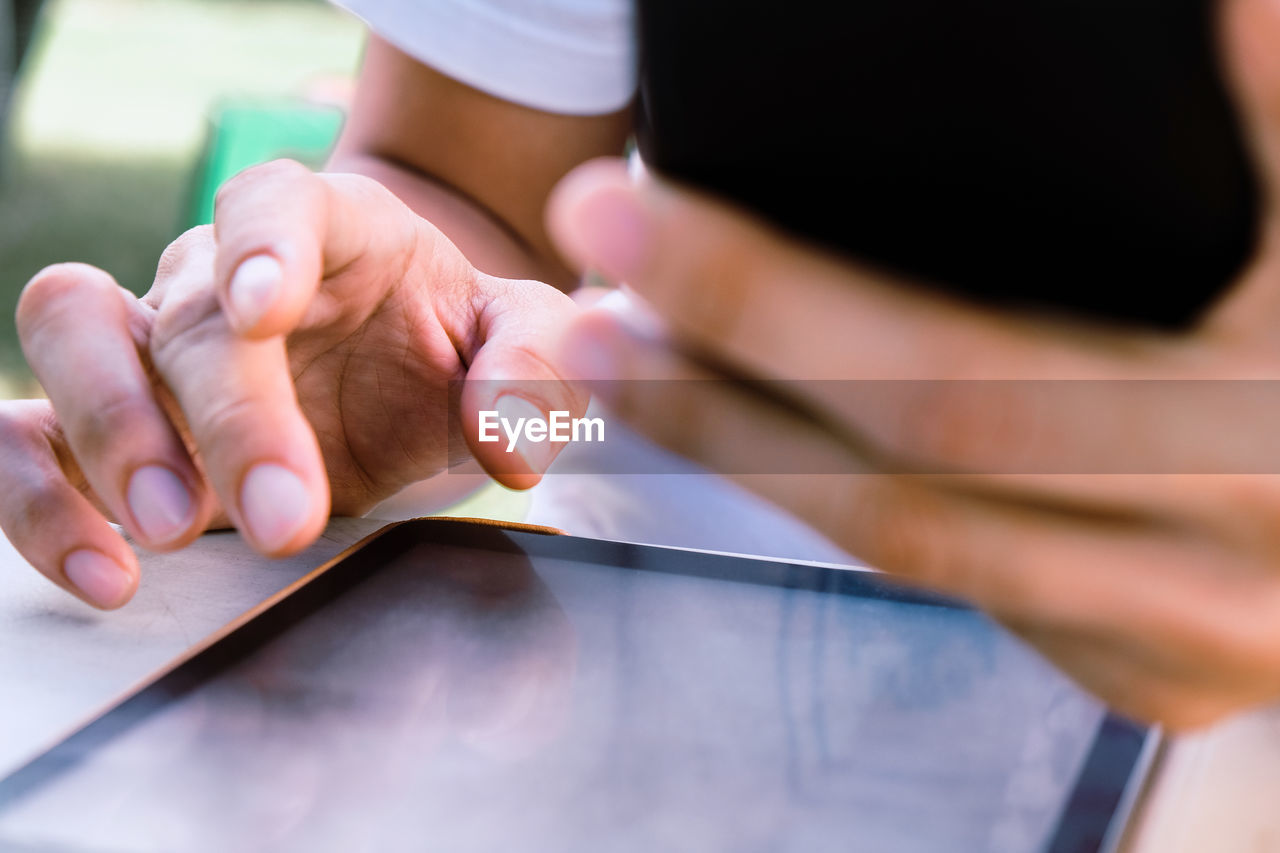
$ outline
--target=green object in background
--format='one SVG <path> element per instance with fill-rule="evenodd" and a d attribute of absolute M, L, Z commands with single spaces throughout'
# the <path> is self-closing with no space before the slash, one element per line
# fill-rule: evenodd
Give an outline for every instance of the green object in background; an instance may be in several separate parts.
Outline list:
<path fill-rule="evenodd" d="M 195 188 L 189 218 L 189 226 L 208 224 L 213 221 L 215 196 L 219 187 L 228 179 L 248 167 L 280 158 L 290 158 L 316 168 L 322 165 L 338 136 L 344 117 L 341 109 L 290 101 L 229 101 L 217 109 L 212 117 L 209 141 L 196 173 Z"/>

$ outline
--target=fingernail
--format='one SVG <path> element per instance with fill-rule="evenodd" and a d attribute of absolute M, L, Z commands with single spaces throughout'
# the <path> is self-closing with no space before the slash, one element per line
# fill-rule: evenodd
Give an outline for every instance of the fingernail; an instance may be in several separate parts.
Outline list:
<path fill-rule="evenodd" d="M 119 607 L 131 594 L 134 584 L 133 576 L 115 561 L 94 550 L 81 549 L 72 552 L 64 559 L 63 570 L 67 580 L 84 594 L 90 601 L 103 608 Z"/>
<path fill-rule="evenodd" d="M 252 328 L 274 303 L 279 293 L 283 275 L 283 269 L 279 261 L 271 255 L 262 254 L 251 257 L 242 262 L 234 274 L 229 287 L 229 298 L 236 325 L 243 329 Z"/>
<path fill-rule="evenodd" d="M 540 408 L 523 398 L 512 395 L 504 395 L 497 399 L 495 406 L 500 422 L 507 425 L 503 430 L 504 451 L 508 445 L 509 439 L 506 434 L 506 429 L 519 430 L 519 437 L 515 443 L 514 450 L 532 471 L 539 474 L 544 473 L 556 454 L 554 445 L 544 431 L 542 441 L 533 441 L 522 425 L 534 421 L 546 423 L 547 417 Z"/>
<path fill-rule="evenodd" d="M 646 213 L 634 192 L 626 188 L 610 187 L 599 191 L 581 201 L 572 215 L 572 221 L 580 244 L 592 264 L 614 279 L 623 280 L 633 277 L 643 270 L 647 256 L 650 230 Z"/>
<path fill-rule="evenodd" d="M 618 315 L 623 316 L 633 308 L 634 302 L 626 292 L 620 289 L 614 289 L 600 298 L 594 307 L 606 310 Z"/>
<path fill-rule="evenodd" d="M 244 479 L 241 492 L 241 514 L 252 540 L 265 551 L 277 551 L 286 546 L 308 521 L 311 510 L 311 498 L 304 483 L 296 474 L 280 465 L 265 463 L 253 467 Z"/>
<path fill-rule="evenodd" d="M 186 531 L 192 522 L 193 504 L 190 494 L 180 479 L 170 469 L 157 465 L 149 465 L 140 468 L 131 476 L 127 490 L 127 501 L 131 512 L 145 538 L 153 543 L 160 544 L 170 541 Z"/>

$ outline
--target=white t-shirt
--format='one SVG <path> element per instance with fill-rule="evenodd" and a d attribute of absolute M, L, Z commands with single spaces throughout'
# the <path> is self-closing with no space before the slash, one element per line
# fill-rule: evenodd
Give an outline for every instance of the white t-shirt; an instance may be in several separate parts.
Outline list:
<path fill-rule="evenodd" d="M 632 99 L 636 86 L 636 63 L 631 0 L 339 0 L 384 39 L 431 67 L 490 94 L 545 111 L 588 115 L 615 111 Z M 533 489 L 527 521 L 562 528 L 576 535 L 823 562 L 850 563 L 854 560 L 822 536 L 755 495 L 660 448 L 611 419 L 611 453 L 626 456 L 601 459 L 596 445 L 569 445 L 540 485 Z M 598 473 L 619 470 L 661 473 Z"/>
<path fill-rule="evenodd" d="M 336 0 L 364 20 L 375 33 L 409 55 L 458 80 L 497 97 L 550 112 L 587 115 L 617 111 L 629 102 L 636 88 L 636 56 L 632 0 Z"/>

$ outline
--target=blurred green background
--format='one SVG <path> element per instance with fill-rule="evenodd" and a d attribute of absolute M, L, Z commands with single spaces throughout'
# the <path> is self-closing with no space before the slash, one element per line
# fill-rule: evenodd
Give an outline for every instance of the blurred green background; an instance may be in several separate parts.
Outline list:
<path fill-rule="evenodd" d="M 149 287 L 160 251 L 189 224 L 198 168 L 210 133 L 210 122 L 224 104 L 258 99 L 339 102 L 345 97 L 363 44 L 363 29 L 356 20 L 318 0 L 46 0 L 34 42 L 19 77 L 0 186 L 0 396 L 27 396 L 37 391 L 22 363 L 12 319 L 18 294 L 27 279 L 46 264 L 75 260 L 94 264 L 111 272 L 121 284 L 140 294 Z"/>

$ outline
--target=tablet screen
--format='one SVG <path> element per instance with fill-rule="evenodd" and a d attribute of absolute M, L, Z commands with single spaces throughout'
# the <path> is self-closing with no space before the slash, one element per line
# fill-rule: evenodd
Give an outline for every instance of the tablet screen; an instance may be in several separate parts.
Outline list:
<path fill-rule="evenodd" d="M 1123 754 L 1098 755 L 1105 710 L 1012 637 L 972 610 L 897 590 L 864 573 L 430 523 L 398 526 L 0 784 L 0 846 L 95 850 L 708 850 L 1029 851 L 1060 847 L 1064 827 L 1095 841 L 1105 829 L 1070 817 L 1083 777 L 1106 769 L 1109 817 L 1134 765 L 1141 732 L 1133 726 Z"/>

